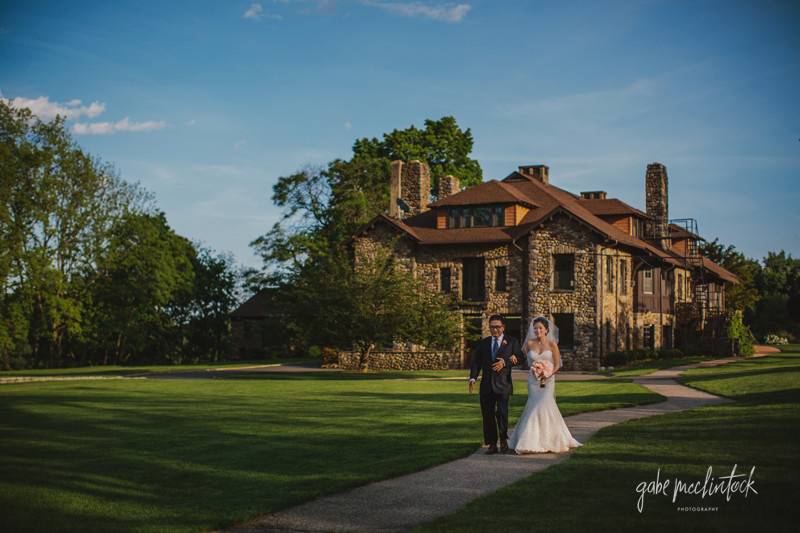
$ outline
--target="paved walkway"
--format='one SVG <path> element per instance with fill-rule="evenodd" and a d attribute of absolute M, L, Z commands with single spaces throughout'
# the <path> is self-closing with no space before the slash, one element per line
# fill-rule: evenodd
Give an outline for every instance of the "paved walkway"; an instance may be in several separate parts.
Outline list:
<path fill-rule="evenodd" d="M 305 531 L 405 531 L 441 516 L 451 514 L 472 500 L 492 492 L 568 458 L 571 452 L 523 455 L 486 455 L 479 449 L 470 456 L 419 472 L 392 479 L 376 482 L 339 494 L 323 497 L 295 507 L 256 519 L 249 523 L 231 528 L 228 532 Z M 688 368 L 720 365 L 743 359 L 739 358 L 726 358 L 661 370 L 645 376 L 632 378 L 634 381 L 667 398 L 664 402 L 654 404 L 578 414 L 564 418 L 574 437 L 584 443 L 602 428 L 629 420 L 733 401 L 678 384 L 675 378 Z"/>

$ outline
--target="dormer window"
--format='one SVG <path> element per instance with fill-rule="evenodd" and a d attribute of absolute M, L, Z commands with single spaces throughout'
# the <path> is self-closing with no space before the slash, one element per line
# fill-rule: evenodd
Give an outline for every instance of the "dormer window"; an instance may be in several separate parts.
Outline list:
<path fill-rule="evenodd" d="M 504 208 L 500 205 L 490 205 L 488 206 L 466 206 L 450 207 L 448 211 L 448 228 L 454 228 L 485 227 L 495 227 L 504 225 Z"/>

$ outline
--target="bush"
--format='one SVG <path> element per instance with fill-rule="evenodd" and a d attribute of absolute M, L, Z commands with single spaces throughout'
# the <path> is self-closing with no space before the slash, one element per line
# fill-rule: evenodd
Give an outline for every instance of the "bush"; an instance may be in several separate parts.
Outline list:
<path fill-rule="evenodd" d="M 613 367 L 623 366 L 630 361 L 630 356 L 629 352 L 617 351 L 609 352 L 606 357 L 606 365 L 609 366 L 615 366 Z"/>
<path fill-rule="evenodd" d="M 739 355 L 752 355 L 754 352 L 753 344 L 755 343 L 755 338 L 749 327 L 743 323 L 743 314 L 741 310 L 736 310 L 731 314 L 729 323 L 728 334 L 728 338 L 737 339 L 739 343 Z"/>
<path fill-rule="evenodd" d="M 308 348 L 308 350 L 307 355 L 312 358 L 318 358 L 322 357 L 323 351 L 318 345 L 313 345 Z"/>
<path fill-rule="evenodd" d="M 789 343 L 788 338 L 779 336 L 779 334 L 771 333 L 765 336 L 764 341 L 766 344 L 775 345 L 784 345 Z"/>
<path fill-rule="evenodd" d="M 686 356 L 683 351 L 679 349 L 674 348 L 670 349 L 662 349 L 657 350 L 657 357 L 660 359 L 666 359 L 681 358 Z"/>

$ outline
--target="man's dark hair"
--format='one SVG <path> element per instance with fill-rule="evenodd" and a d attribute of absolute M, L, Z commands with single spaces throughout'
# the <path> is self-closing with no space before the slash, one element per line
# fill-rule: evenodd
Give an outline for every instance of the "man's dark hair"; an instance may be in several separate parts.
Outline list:
<path fill-rule="evenodd" d="M 489 322 L 496 320 L 498 320 L 502 322 L 505 327 L 505 321 L 503 317 L 501 315 L 497 314 L 494 314 L 489 317 Z"/>

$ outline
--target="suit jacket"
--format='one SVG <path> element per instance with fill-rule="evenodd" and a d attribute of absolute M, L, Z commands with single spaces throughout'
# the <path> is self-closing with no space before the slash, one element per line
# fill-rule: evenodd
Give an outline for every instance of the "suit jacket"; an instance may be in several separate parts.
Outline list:
<path fill-rule="evenodd" d="M 493 363 L 491 353 L 493 336 L 483 338 L 473 350 L 471 357 L 470 379 L 477 379 L 480 372 L 483 371 L 483 378 L 480 385 L 480 394 L 488 394 L 493 393 L 505 395 L 512 395 L 513 387 L 511 374 L 512 366 L 510 359 L 511 355 L 516 355 L 518 365 L 523 363 L 524 359 L 519 341 L 515 338 L 505 335 L 497 352 L 497 358 L 505 360 L 505 367 L 499 372 L 494 371 L 491 367 Z"/>

